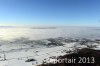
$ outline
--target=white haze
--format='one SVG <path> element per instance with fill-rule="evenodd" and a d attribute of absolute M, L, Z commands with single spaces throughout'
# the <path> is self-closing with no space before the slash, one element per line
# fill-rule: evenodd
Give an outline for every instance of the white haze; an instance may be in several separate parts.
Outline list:
<path fill-rule="evenodd" d="M 27 28 L 29 27 L 25 28 L 27 27 L 23 28 L 24 27 L 16 28 L 18 27 L 14 28 L 0 28 L 0 39 L 10 40 L 13 39 L 23 37 L 29 38 L 35 40 L 45 39 L 50 38 L 62 37 L 66 37 L 77 38 L 75 37 L 80 38 L 96 38 L 96 39 L 100 37 L 100 28 L 98 27 L 63 27 L 49 28 L 29 28 L 31 27 Z"/>

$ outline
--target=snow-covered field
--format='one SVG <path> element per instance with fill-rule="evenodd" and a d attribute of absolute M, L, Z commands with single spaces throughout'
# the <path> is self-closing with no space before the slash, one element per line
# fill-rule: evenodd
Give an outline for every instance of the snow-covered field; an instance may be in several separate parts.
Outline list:
<path fill-rule="evenodd" d="M 100 28 L 96 27 L 56 27 L 58 28 L 48 29 L 47 27 L 47 29 L 25 28 L 0 28 L 0 66 L 35 66 L 44 62 L 42 61 L 47 58 L 55 57 L 63 55 L 74 52 L 75 49 L 86 48 L 86 47 L 100 50 Z M 30 59 L 34 61 L 28 62 L 26 61 Z"/>

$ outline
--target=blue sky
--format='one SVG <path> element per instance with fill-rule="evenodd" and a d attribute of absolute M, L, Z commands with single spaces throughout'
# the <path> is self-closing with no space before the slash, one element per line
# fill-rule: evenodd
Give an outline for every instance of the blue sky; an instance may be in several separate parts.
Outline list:
<path fill-rule="evenodd" d="M 100 26 L 100 0 L 0 0 L 0 25 L 57 25 L 74 26 Z"/>

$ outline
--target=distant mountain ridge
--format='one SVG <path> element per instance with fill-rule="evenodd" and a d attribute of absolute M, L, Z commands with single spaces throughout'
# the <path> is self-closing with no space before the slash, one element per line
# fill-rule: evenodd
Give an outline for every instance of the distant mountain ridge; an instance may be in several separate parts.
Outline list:
<path fill-rule="evenodd" d="M 15 28 L 17 26 L 0 26 L 0 28 Z"/>

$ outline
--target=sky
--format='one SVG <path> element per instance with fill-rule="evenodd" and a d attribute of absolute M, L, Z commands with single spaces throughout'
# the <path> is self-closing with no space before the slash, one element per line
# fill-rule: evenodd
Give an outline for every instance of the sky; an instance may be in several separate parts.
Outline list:
<path fill-rule="evenodd" d="M 67 26 L 100 26 L 100 0 L 0 0 L 0 26 L 17 25 L 54 25 L 58 26 L 62 25 Z"/>

